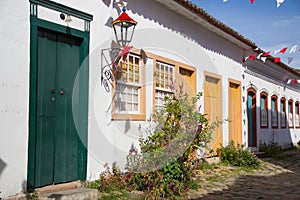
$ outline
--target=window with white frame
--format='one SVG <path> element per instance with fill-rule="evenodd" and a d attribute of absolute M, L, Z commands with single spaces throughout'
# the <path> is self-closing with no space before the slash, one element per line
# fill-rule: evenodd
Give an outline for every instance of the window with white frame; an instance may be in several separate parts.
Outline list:
<path fill-rule="evenodd" d="M 289 127 L 293 127 L 293 101 L 291 100 L 289 100 L 288 105 L 288 121 Z"/>
<path fill-rule="evenodd" d="M 115 76 L 116 78 L 116 83 L 114 101 L 114 113 L 139 114 L 140 112 L 140 90 L 142 86 L 141 77 L 141 73 L 140 56 L 135 55 L 130 53 L 125 60 L 121 60 Z"/>
<path fill-rule="evenodd" d="M 278 111 L 277 98 L 278 100 L 277 96 L 272 96 L 271 99 L 271 122 L 272 128 L 278 128 Z"/>
<path fill-rule="evenodd" d="M 158 109 L 162 107 L 164 102 L 164 98 L 173 94 L 174 89 L 175 85 L 175 67 L 176 66 L 158 61 L 157 60 L 155 67 L 154 75 L 155 83 L 155 107 Z"/>
<path fill-rule="evenodd" d="M 260 117 L 262 118 L 260 120 L 261 124 L 261 128 L 267 128 L 268 126 L 268 103 L 267 94 L 265 93 L 261 93 L 260 98 L 261 96 L 261 104 L 260 106 L 261 110 L 260 108 L 261 113 Z"/>
<path fill-rule="evenodd" d="M 286 128 L 286 102 L 285 98 L 281 98 L 280 103 L 280 122 L 281 128 Z"/>
<path fill-rule="evenodd" d="M 295 124 L 296 128 L 300 128 L 300 121 L 299 116 L 300 112 L 299 108 L 300 110 L 299 106 L 299 102 L 296 102 L 295 105 Z"/>

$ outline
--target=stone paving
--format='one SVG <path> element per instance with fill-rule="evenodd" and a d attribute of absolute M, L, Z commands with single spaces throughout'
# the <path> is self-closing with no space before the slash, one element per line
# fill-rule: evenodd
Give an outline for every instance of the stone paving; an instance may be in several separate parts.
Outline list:
<path fill-rule="evenodd" d="M 278 200 L 286 199 L 291 200 L 300 200 L 300 150 L 295 149 L 293 150 L 289 150 L 282 153 L 274 158 L 261 158 L 262 166 L 259 170 L 246 171 L 236 167 L 218 165 L 212 169 L 207 169 L 203 171 L 199 171 L 198 176 L 201 181 L 199 181 L 201 188 L 196 191 L 190 191 L 189 195 L 183 199 L 225 200 L 229 199 L 236 200 L 245 199 Z"/>

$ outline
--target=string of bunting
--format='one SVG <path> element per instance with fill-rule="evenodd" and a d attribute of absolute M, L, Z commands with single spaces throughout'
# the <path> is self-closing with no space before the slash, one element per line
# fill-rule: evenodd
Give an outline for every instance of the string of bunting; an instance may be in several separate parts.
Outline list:
<path fill-rule="evenodd" d="M 287 82 L 287 84 L 292 84 L 296 85 L 296 84 L 300 83 L 300 79 L 288 79 Z"/>
<path fill-rule="evenodd" d="M 298 52 L 300 53 L 300 48 L 298 48 L 298 45 L 295 45 L 290 48 L 290 50 L 288 47 L 284 47 L 284 48 L 277 50 L 275 50 L 274 55 L 279 53 L 281 54 L 285 54 L 287 52 L 290 54 L 294 54 Z M 249 59 L 249 60 L 253 60 L 257 59 L 262 61 L 265 62 L 266 62 L 266 60 L 269 56 L 271 53 L 271 51 L 266 52 L 262 53 L 261 53 L 257 55 L 252 55 L 248 56 L 243 60 L 245 61 Z M 277 56 L 273 58 L 273 60 L 275 64 L 279 62 L 281 62 L 281 58 L 278 56 Z M 288 60 L 288 64 L 290 64 L 293 60 L 295 58 L 291 57 L 287 57 Z M 259 49 L 254 49 L 257 50 Z"/>

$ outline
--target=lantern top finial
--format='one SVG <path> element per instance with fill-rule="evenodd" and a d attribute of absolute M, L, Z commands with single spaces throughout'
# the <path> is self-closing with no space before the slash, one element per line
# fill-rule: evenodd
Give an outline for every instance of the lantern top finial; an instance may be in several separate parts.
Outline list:
<path fill-rule="evenodd" d="M 136 25 L 138 23 L 130 17 L 128 15 L 124 10 L 123 13 L 116 19 L 112 22 L 112 26 L 113 25 L 119 22 L 127 22 L 132 23 Z"/>
<path fill-rule="evenodd" d="M 128 22 L 136 25 L 138 23 L 130 17 L 128 15 L 126 12 L 127 8 L 126 10 L 126 7 L 128 3 L 124 1 L 117 1 L 119 2 L 114 2 L 119 6 L 117 7 L 122 7 L 122 9 L 123 13 L 116 19 L 112 22 L 112 26 L 113 25 L 119 22 Z"/>

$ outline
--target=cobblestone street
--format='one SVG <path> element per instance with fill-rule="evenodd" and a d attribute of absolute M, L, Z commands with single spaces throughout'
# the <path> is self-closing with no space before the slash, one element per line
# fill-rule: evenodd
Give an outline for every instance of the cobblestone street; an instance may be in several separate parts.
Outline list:
<path fill-rule="evenodd" d="M 197 191 L 191 191 L 188 198 L 191 199 L 219 200 L 232 199 L 276 199 L 280 200 L 285 199 L 300 199 L 300 149 L 294 149 L 283 152 L 274 158 L 261 158 L 262 166 L 260 169 L 252 171 L 246 171 L 239 168 L 227 166 L 217 166 L 213 169 L 209 169 L 199 172 L 201 189 Z"/>

